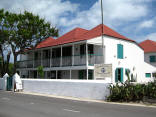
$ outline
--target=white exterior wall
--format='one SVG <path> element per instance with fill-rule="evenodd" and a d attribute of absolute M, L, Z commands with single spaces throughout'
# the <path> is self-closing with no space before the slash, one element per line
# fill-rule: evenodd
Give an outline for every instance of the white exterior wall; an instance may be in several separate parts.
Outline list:
<path fill-rule="evenodd" d="M 145 62 L 150 63 L 148 64 L 152 64 L 151 65 L 156 67 L 156 62 L 150 62 L 150 56 L 156 56 L 156 53 L 145 53 Z"/>
<path fill-rule="evenodd" d="M 112 72 L 113 82 L 114 84 L 115 80 L 115 72 L 116 68 L 124 68 L 124 73 L 123 80 L 125 81 L 127 80 L 127 76 L 125 74 L 125 69 L 129 68 L 132 74 L 137 77 L 137 82 L 148 82 L 150 79 L 145 77 L 145 73 L 151 73 L 155 71 L 156 69 L 150 65 L 146 64 L 144 61 L 144 51 L 136 44 L 132 42 L 114 38 L 112 37 L 104 36 L 105 54 L 105 64 L 112 64 L 113 68 L 113 74 Z M 123 59 L 118 59 L 117 56 L 117 44 L 122 44 L 123 46 L 124 56 L 123 54 Z M 101 37 L 99 37 L 95 38 L 87 41 L 90 43 L 102 43 L 102 41 Z M 150 80 L 153 80 L 152 77 Z"/>
<path fill-rule="evenodd" d="M 3 90 L 4 88 L 4 79 L 2 78 L 0 78 L 0 90 Z"/>
<path fill-rule="evenodd" d="M 100 81 L 94 81 L 76 80 L 61 80 L 43 79 L 22 79 L 24 90 L 26 92 L 34 92 L 38 93 L 49 94 L 61 96 L 66 96 L 80 98 L 94 99 L 101 100 L 105 100 L 106 98 L 106 96 L 108 96 L 110 92 L 108 88 L 110 84 Z"/>

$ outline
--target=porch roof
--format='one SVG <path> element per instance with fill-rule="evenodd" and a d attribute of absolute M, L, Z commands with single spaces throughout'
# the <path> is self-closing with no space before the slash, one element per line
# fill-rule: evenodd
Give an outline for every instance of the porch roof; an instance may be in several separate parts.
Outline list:
<path fill-rule="evenodd" d="M 80 41 L 87 40 L 97 37 L 101 36 L 102 34 L 102 27 L 103 25 L 103 29 L 104 35 L 105 35 L 117 38 L 124 40 L 130 41 L 132 42 L 136 42 L 133 40 L 129 39 L 126 37 L 118 33 L 105 25 L 99 24 L 101 25 L 99 25 L 95 27 L 90 30 L 88 30 L 80 28 L 76 28 L 72 30 L 69 32 L 68 32 L 57 39 L 52 39 L 54 38 L 50 37 L 46 39 L 39 44 L 38 44 L 36 48 L 38 49 L 39 48 L 49 47 L 51 46 L 62 45 L 68 43 L 76 42 Z"/>

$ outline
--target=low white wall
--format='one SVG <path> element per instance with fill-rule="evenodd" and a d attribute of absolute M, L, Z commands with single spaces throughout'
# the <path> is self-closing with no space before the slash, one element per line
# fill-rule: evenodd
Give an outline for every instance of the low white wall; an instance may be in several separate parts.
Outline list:
<path fill-rule="evenodd" d="M 39 93 L 50 94 L 60 96 L 64 96 L 80 98 L 96 99 L 99 100 L 104 100 L 107 98 L 105 97 L 109 95 L 109 90 L 108 88 L 109 84 L 104 82 L 105 81 L 95 81 L 75 80 L 62 80 L 44 79 L 22 79 L 24 90 L 26 92 L 35 92 Z"/>
<path fill-rule="evenodd" d="M 3 90 L 4 82 L 3 78 L 0 78 L 0 90 Z"/>

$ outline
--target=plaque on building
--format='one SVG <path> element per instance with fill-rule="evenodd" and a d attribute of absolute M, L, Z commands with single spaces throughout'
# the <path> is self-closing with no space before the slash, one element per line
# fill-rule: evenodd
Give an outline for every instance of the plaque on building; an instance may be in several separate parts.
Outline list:
<path fill-rule="evenodd" d="M 95 67 L 94 70 L 94 77 L 96 80 L 101 79 L 101 80 L 105 80 L 106 76 L 108 78 L 112 78 L 112 64 L 95 64 L 94 67 Z"/>

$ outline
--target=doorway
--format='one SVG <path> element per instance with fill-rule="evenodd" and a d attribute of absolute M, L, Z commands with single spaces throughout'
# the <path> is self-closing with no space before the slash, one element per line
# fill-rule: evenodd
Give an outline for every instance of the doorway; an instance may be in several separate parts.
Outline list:
<path fill-rule="evenodd" d="M 116 68 L 115 73 L 115 82 L 123 82 L 123 68 Z"/>

